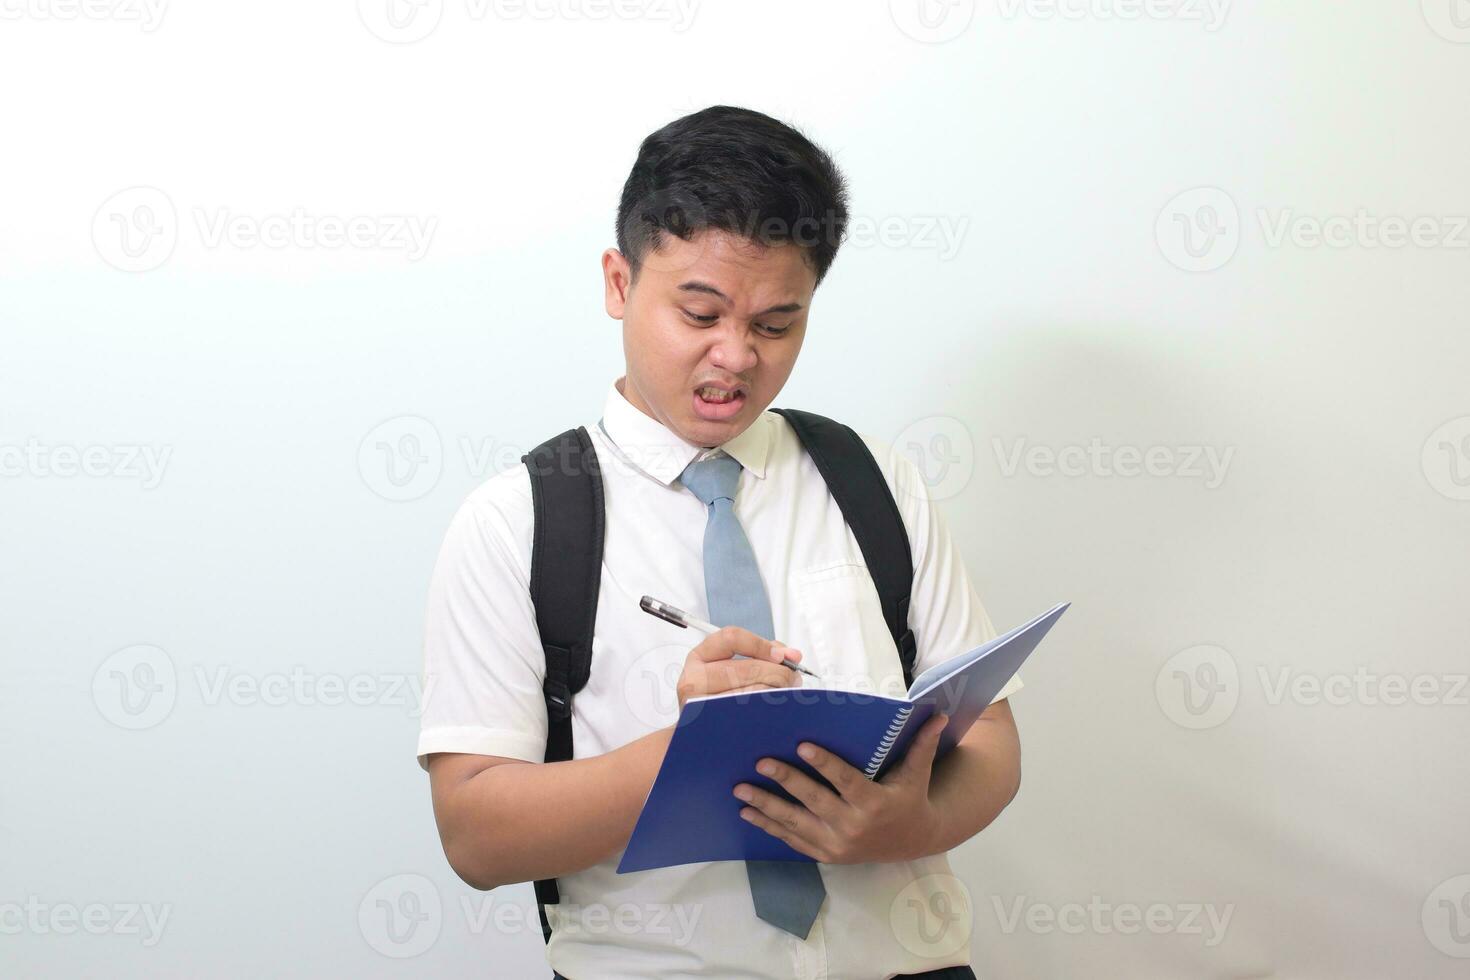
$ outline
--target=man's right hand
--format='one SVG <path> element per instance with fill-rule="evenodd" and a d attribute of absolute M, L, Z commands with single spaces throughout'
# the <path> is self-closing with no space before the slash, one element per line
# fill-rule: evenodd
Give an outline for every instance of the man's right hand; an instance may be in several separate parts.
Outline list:
<path fill-rule="evenodd" d="M 689 698 L 739 691 L 800 686 L 800 675 L 780 662 L 785 659 L 800 661 L 801 652 L 738 627 L 727 626 L 708 636 L 690 651 L 676 686 L 680 711 Z M 750 659 L 732 659 L 735 654 L 741 654 Z"/>

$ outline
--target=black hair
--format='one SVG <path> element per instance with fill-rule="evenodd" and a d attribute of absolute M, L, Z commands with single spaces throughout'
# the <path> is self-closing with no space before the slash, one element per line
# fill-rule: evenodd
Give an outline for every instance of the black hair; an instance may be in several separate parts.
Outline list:
<path fill-rule="evenodd" d="M 629 262 L 635 279 L 646 253 L 659 248 L 665 231 L 686 241 L 705 229 L 721 229 L 765 245 L 791 242 L 803 247 L 820 283 L 834 259 L 844 236 L 848 218 L 846 181 L 829 154 L 792 127 L 755 110 L 721 105 L 709 107 L 671 122 L 645 138 L 622 190 L 617 219 L 617 247 Z"/>

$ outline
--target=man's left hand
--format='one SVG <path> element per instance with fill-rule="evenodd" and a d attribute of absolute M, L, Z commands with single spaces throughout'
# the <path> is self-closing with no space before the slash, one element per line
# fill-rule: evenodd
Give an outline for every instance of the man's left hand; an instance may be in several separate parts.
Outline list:
<path fill-rule="evenodd" d="M 948 716 L 936 713 L 917 733 L 904 759 L 878 782 L 867 778 L 863 772 L 822 747 L 803 741 L 797 752 L 835 788 L 835 792 L 792 765 L 770 757 L 759 760 L 757 771 L 778 783 L 799 802 L 793 803 L 776 794 L 748 783 L 739 783 L 733 791 L 736 797 L 750 804 L 740 810 L 741 816 L 800 852 L 822 863 L 841 864 L 913 860 L 934 852 L 942 816 L 929 798 L 930 777 L 939 738 Z"/>

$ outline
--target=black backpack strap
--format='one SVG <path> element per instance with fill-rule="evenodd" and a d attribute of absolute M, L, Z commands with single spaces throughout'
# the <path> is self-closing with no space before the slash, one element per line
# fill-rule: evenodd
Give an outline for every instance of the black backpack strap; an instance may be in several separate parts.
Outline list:
<path fill-rule="evenodd" d="M 914 567 L 908 535 L 896 503 L 875 459 L 863 439 L 850 427 L 820 415 L 797 409 L 772 409 L 790 423 L 821 474 L 856 539 L 878 591 L 885 620 L 897 646 L 906 686 L 911 684 L 917 645 L 908 621 Z"/>
<path fill-rule="evenodd" d="M 534 512 L 534 533 L 529 587 L 547 665 L 543 689 L 548 715 L 548 737 L 545 762 L 563 761 L 572 759 L 572 697 L 586 685 L 589 676 L 601 571 L 604 536 L 604 496 L 598 459 L 586 429 L 578 426 L 543 443 L 521 458 L 529 470 Z M 549 941 L 551 930 L 544 906 L 560 901 L 556 879 L 545 879 L 534 882 L 544 939 Z"/>

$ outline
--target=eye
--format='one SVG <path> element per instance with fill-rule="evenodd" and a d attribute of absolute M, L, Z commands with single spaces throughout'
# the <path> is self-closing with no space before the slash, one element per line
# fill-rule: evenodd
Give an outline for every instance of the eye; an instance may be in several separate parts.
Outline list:
<path fill-rule="evenodd" d="M 790 327 L 779 327 L 766 324 L 758 324 L 762 330 L 766 331 L 770 335 L 774 337 L 779 337 L 789 332 Z"/>
<path fill-rule="evenodd" d="M 718 319 L 718 315 L 698 315 L 686 310 L 682 310 L 686 317 L 697 323 L 706 325 L 714 322 Z"/>

